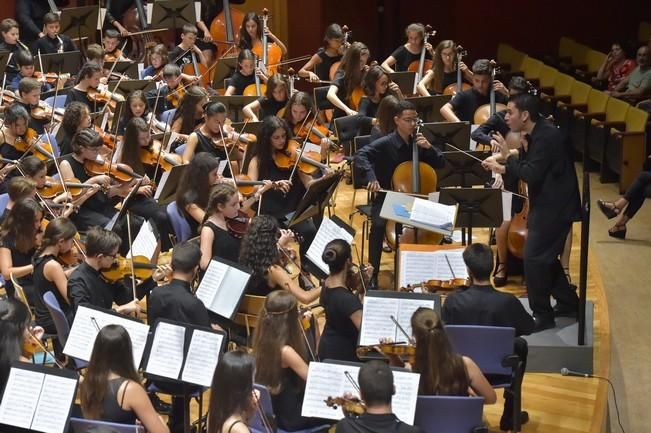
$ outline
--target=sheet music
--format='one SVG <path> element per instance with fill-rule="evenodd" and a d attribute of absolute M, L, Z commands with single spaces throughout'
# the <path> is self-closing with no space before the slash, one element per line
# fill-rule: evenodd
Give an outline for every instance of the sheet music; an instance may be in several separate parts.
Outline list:
<path fill-rule="evenodd" d="M 170 175 L 171 171 L 163 171 L 162 175 L 154 196 L 154 200 L 158 201 L 160 198 L 160 196 L 164 189 L 165 184 L 167 181 Z"/>
<path fill-rule="evenodd" d="M 85 361 L 89 361 L 98 331 L 90 317 L 95 319 L 100 329 L 109 324 L 115 324 L 123 326 L 129 334 L 132 342 L 134 360 L 134 364 L 137 369 L 140 366 L 146 343 L 149 326 L 145 324 L 82 306 L 79 306 L 64 349 L 65 354 L 79 359 Z"/>
<path fill-rule="evenodd" d="M 353 240 L 353 236 L 347 231 L 328 218 L 324 218 L 315 237 L 310 246 L 306 255 L 307 258 L 326 274 L 329 274 L 329 268 L 322 260 L 321 256 L 327 244 L 331 241 L 337 239 L 342 239 L 350 244 Z"/>
<path fill-rule="evenodd" d="M 196 1 L 194 2 L 195 12 L 196 16 L 195 14 L 196 21 L 202 20 L 201 19 L 201 3 L 200 1 Z"/>
<path fill-rule="evenodd" d="M 127 257 L 132 257 L 132 250 L 135 256 L 146 256 L 150 261 L 153 257 L 157 247 L 157 239 L 150 221 L 147 219 L 141 227 L 137 235 L 132 244 L 132 248 L 128 251 Z"/>
<path fill-rule="evenodd" d="M 153 2 L 147 2 L 146 5 L 146 12 L 147 18 L 146 16 L 147 24 L 151 25 L 152 21 L 153 11 Z"/>
<path fill-rule="evenodd" d="M 206 387 L 210 387 L 215 369 L 218 363 L 221 347 L 224 336 L 221 334 L 208 332 L 195 329 L 192 336 L 181 378 L 182 381 L 200 385 Z"/>
<path fill-rule="evenodd" d="M 101 8 L 100 6 L 98 16 L 97 29 L 95 29 L 99 31 L 102 30 L 103 24 L 105 18 L 106 12 L 106 8 Z"/>
<path fill-rule="evenodd" d="M 502 199 L 503 221 L 510 221 L 512 218 L 511 214 L 512 210 L 513 193 L 502 190 Z"/>
<path fill-rule="evenodd" d="M 435 303 L 432 299 L 415 299 L 401 298 L 398 304 L 398 312 L 397 316 L 394 316 L 407 335 L 404 335 L 395 325 L 395 330 L 396 334 L 393 341 L 408 341 L 412 334 L 411 322 L 411 318 L 413 314 L 418 308 L 422 307 L 434 309 Z M 390 323 L 394 322 L 389 318 Z"/>
<path fill-rule="evenodd" d="M 394 384 L 396 391 L 392 399 L 392 407 L 393 411 L 400 420 L 413 426 L 416 407 L 420 374 L 416 373 L 401 371 L 393 371 L 394 380 Z"/>
<path fill-rule="evenodd" d="M 217 291 L 221 285 L 225 277 L 228 270 L 228 265 L 212 259 L 197 289 L 196 294 L 197 298 L 202 301 L 207 308 L 210 308 L 216 296 Z"/>
<path fill-rule="evenodd" d="M 456 213 L 456 206 L 452 205 L 445 205 L 428 200 L 416 198 L 415 197 L 411 211 L 410 220 L 424 224 L 444 228 L 451 225 L 450 229 L 454 226 L 454 222 Z"/>
<path fill-rule="evenodd" d="M 219 161 L 218 168 L 218 173 L 220 176 L 224 174 L 223 173 L 228 163 L 228 160 L 226 159 Z"/>
<path fill-rule="evenodd" d="M 462 256 L 464 249 L 456 249 L 452 250 L 446 249 L 447 250 L 427 251 L 400 251 L 400 272 L 399 281 L 400 287 L 405 287 L 410 284 L 415 284 L 430 280 L 441 280 L 446 281 L 455 278 L 468 278 L 467 269 Z"/>
<path fill-rule="evenodd" d="M 70 378 L 47 374 L 44 379 L 40 397 L 31 428 L 35 430 L 47 433 L 63 433 L 67 422 L 71 404 L 74 401 L 77 381 Z"/>
<path fill-rule="evenodd" d="M 471 151 L 475 151 L 477 148 L 477 143 L 476 141 L 472 139 L 472 133 L 481 125 L 475 124 L 471 124 L 470 127 L 470 137 L 469 150 Z"/>
<path fill-rule="evenodd" d="M 359 344 L 363 346 L 377 344 L 384 338 L 390 338 L 395 340 L 396 328 L 395 324 L 388 318 L 392 315 L 398 317 L 398 304 L 397 299 L 381 297 L 365 296 L 364 300 L 362 322 L 360 330 Z M 402 338 L 398 341 L 404 341 Z"/>
<path fill-rule="evenodd" d="M 163 322 L 158 322 L 154 334 L 154 338 L 146 368 L 147 373 L 172 379 L 178 379 L 184 358 L 185 327 Z"/>
<path fill-rule="evenodd" d="M 251 275 L 234 267 L 228 267 L 225 278 L 221 285 L 216 292 L 212 303 L 209 309 L 223 317 L 230 318 L 235 311 L 247 285 Z"/>
<path fill-rule="evenodd" d="M 10 425 L 27 429 L 31 427 L 33 416 L 36 409 L 45 374 L 16 368 L 11 368 L 0 406 L 0 422 Z"/>

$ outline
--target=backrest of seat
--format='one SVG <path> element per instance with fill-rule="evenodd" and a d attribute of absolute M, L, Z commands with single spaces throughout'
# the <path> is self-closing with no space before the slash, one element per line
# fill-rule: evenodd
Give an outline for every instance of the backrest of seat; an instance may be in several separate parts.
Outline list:
<path fill-rule="evenodd" d="M 527 56 L 526 56 L 522 64 L 522 69 L 524 73 L 525 78 L 530 79 L 539 79 L 541 71 L 543 64 L 540 60 Z"/>
<path fill-rule="evenodd" d="M 169 118 L 169 123 L 171 123 L 171 119 L 175 116 L 176 111 L 175 107 L 174 109 L 167 110 L 160 114 L 160 121 L 167 124 Z"/>
<path fill-rule="evenodd" d="M 649 114 L 647 111 L 639 109 L 640 108 L 630 107 L 627 112 L 625 120 L 626 124 L 626 131 L 631 132 L 643 132 L 646 130 L 646 126 L 649 119 Z"/>
<path fill-rule="evenodd" d="M 500 64 L 505 64 L 509 62 L 511 58 L 511 54 L 513 49 L 509 44 L 503 43 L 499 43 L 497 48 L 496 61 Z"/>
<path fill-rule="evenodd" d="M 647 43 L 651 38 L 651 22 L 641 21 L 638 30 L 638 41 L 642 43 Z"/>
<path fill-rule="evenodd" d="M 559 41 L 559 45 L 558 52 L 559 57 L 571 57 L 572 53 L 572 47 L 576 44 L 575 40 L 571 38 L 566 36 L 562 36 Z"/>
<path fill-rule="evenodd" d="M 256 383 L 253 388 L 259 392 L 259 397 L 258 406 L 262 411 L 267 420 L 271 421 L 274 417 L 273 409 L 270 394 L 266 386 Z M 256 409 L 255 414 L 249 421 L 250 428 L 260 431 L 269 431 L 265 426 L 265 423 L 259 410 Z"/>
<path fill-rule="evenodd" d="M 567 74 L 559 73 L 556 77 L 554 84 L 554 89 L 555 95 L 570 95 L 572 91 L 576 81 L 574 78 Z"/>
<path fill-rule="evenodd" d="M 596 73 L 599 69 L 603 63 L 607 56 L 607 55 L 601 52 L 596 50 L 590 49 L 587 54 L 586 61 L 587 67 L 587 71 L 592 73 Z"/>
<path fill-rule="evenodd" d="M 418 395 L 414 420 L 414 425 L 419 427 L 426 433 L 450 433 L 459 432 L 468 433 L 472 432 L 474 428 L 482 425 L 483 408 L 484 398 L 480 397 L 442 396 L 428 396 Z"/>
<path fill-rule="evenodd" d="M 587 55 L 591 48 L 588 46 L 580 43 L 576 43 L 573 48 L 572 55 L 572 65 L 585 65 L 587 62 Z"/>
<path fill-rule="evenodd" d="M 601 91 L 595 89 L 591 89 L 589 94 L 587 103 L 588 105 L 588 112 L 605 112 L 608 100 L 610 98 L 609 95 Z"/>
<path fill-rule="evenodd" d="M 541 68 L 540 75 L 540 87 L 553 87 L 559 74 L 559 71 L 555 68 L 543 64 Z"/>
<path fill-rule="evenodd" d="M 606 105 L 606 120 L 609 121 L 620 122 L 624 122 L 626 118 L 626 114 L 630 106 L 627 102 L 621 100 L 616 98 L 609 98 Z"/>
<path fill-rule="evenodd" d="M 237 313 L 234 319 L 235 323 L 247 327 L 247 332 L 250 334 L 251 329 L 257 327 L 260 312 L 264 305 L 266 297 L 262 296 L 252 295 L 245 294 L 241 302 Z"/>
<path fill-rule="evenodd" d="M 166 210 L 171 224 L 176 236 L 178 242 L 182 242 L 190 238 L 191 234 L 191 229 L 189 223 L 185 219 L 183 215 L 179 211 L 176 201 L 172 201 L 174 202 L 169 203 Z"/>
<path fill-rule="evenodd" d="M 511 373 L 511 368 L 502 366 L 502 360 L 507 356 L 513 354 L 514 348 L 515 329 L 510 327 L 475 326 L 464 325 L 446 325 L 445 330 L 452 346 L 457 353 L 470 357 L 479 367 L 484 374 L 492 374 L 505 375 Z"/>
<path fill-rule="evenodd" d="M 61 346 L 65 346 L 70 330 L 70 326 L 54 294 L 50 290 L 43 295 L 43 300 L 54 322 L 57 332 L 57 336 Z"/>
<path fill-rule="evenodd" d="M 351 116 L 345 116 L 334 119 L 335 129 L 339 142 L 346 142 L 352 140 L 359 135 L 363 117 L 359 115 L 355 115 Z"/>
<path fill-rule="evenodd" d="M 572 87 L 571 94 L 571 102 L 574 104 L 586 104 L 588 101 L 589 95 L 592 89 L 593 88 L 589 85 L 580 81 L 575 81 Z"/>
<path fill-rule="evenodd" d="M 74 432 L 75 433 L 97 433 L 101 432 L 104 433 L 145 433 L 145 428 L 141 425 L 121 424 L 95 420 L 91 420 L 71 417 L 70 420 L 70 424 Z"/>
<path fill-rule="evenodd" d="M 2 214 L 5 210 L 9 201 L 9 197 L 8 193 L 2 193 L 4 194 L 0 194 L 0 214 Z"/>
<path fill-rule="evenodd" d="M 514 49 L 513 48 L 512 54 L 511 67 L 513 71 L 519 71 L 523 70 L 523 63 L 527 56 L 527 54 L 521 51 Z"/>

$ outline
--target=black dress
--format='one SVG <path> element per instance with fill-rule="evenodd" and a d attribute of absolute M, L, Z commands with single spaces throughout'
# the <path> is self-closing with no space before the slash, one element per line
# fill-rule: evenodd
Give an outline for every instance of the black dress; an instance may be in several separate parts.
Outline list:
<path fill-rule="evenodd" d="M 241 241 L 226 230 L 223 229 L 215 224 L 211 221 L 206 221 L 204 225 L 205 226 L 212 230 L 214 236 L 212 244 L 212 256 L 222 258 L 237 263 L 239 258 Z"/>
<path fill-rule="evenodd" d="M 293 431 L 305 429 L 328 423 L 328 422 L 318 418 L 307 418 L 301 416 L 302 407 L 305 390 L 305 382 L 290 368 L 283 368 L 281 375 L 281 391 L 275 395 L 271 395 L 272 404 L 278 427 L 286 431 Z"/>
<path fill-rule="evenodd" d="M 326 321 L 323 333 L 320 341 L 318 354 L 320 359 L 330 359 L 359 362 L 359 360 L 356 355 L 356 350 L 359 331 L 350 318 L 353 313 L 362 309 L 362 305 L 358 297 L 353 294 L 348 288 L 339 286 L 340 287 L 327 288 L 321 292 L 320 303 L 324 308 L 326 316 Z"/>
<path fill-rule="evenodd" d="M 120 377 L 113 379 L 109 380 L 105 395 L 102 404 L 101 420 L 115 423 L 126 424 L 135 424 L 137 419 L 134 411 L 132 410 L 127 411 L 121 408 L 126 394 L 126 387 L 119 404 L 118 403 L 118 392 L 123 382 L 129 380 Z M 128 384 L 125 386 L 138 386 L 133 384 Z"/>
<path fill-rule="evenodd" d="M 33 262 L 34 267 L 33 276 L 35 290 L 34 303 L 34 307 L 37 325 L 43 327 L 46 333 L 52 334 L 56 334 L 56 328 L 53 320 L 44 302 L 43 297 L 48 291 L 52 292 L 58 302 L 61 309 L 70 323 L 72 319 L 72 310 L 66 299 L 60 293 L 55 284 L 44 277 L 44 268 L 46 264 L 52 260 L 56 260 L 56 256 L 51 255 L 34 257 Z"/>
<path fill-rule="evenodd" d="M 13 235 L 10 234 L 0 239 L 0 248 L 6 248 L 11 251 L 12 267 L 18 267 L 27 266 L 32 264 L 32 258 L 36 250 L 32 249 L 24 253 L 19 251 L 16 247 L 16 241 Z M 23 288 L 29 304 L 34 305 L 35 290 L 34 287 L 33 275 L 31 273 L 16 279 L 18 283 Z M 8 296 L 13 297 L 15 296 L 15 290 L 11 280 L 5 281 L 5 290 Z"/>
<path fill-rule="evenodd" d="M 410 52 L 404 45 L 397 47 L 391 55 L 396 61 L 393 69 L 397 72 L 404 71 L 408 70 L 410 64 L 415 61 L 419 63 L 421 52 L 414 53 Z M 432 57 L 430 53 L 426 50 L 425 55 L 425 59 L 431 59 Z"/>
<path fill-rule="evenodd" d="M 242 95 L 246 87 L 252 84 L 255 84 L 255 74 L 250 74 L 252 75 L 246 76 L 242 75 L 238 70 L 231 77 L 228 82 L 228 86 L 232 86 L 235 88 L 234 95 Z"/>
<path fill-rule="evenodd" d="M 227 160 L 226 152 L 224 148 L 220 148 L 215 145 L 212 138 L 207 136 L 202 133 L 200 129 L 194 131 L 197 137 L 197 144 L 194 155 L 204 152 L 210 153 L 221 160 Z M 230 166 L 227 164 L 222 175 L 225 177 L 231 177 Z"/>
<path fill-rule="evenodd" d="M 320 80 L 325 81 L 330 80 L 329 74 L 332 65 L 342 59 L 342 55 L 339 55 L 332 57 L 327 54 L 324 48 L 320 48 L 316 53 L 321 60 L 320 64 L 315 65 L 314 69 L 314 73 L 318 76 Z"/>

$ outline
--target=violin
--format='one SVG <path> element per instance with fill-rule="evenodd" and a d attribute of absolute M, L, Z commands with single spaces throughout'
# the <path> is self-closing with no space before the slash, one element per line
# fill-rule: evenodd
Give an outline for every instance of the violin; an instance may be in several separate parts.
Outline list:
<path fill-rule="evenodd" d="M 179 105 L 185 94 L 185 89 L 183 86 L 179 86 L 175 89 L 170 91 L 171 92 L 166 95 L 166 98 L 174 108 L 178 108 Z"/>
<path fill-rule="evenodd" d="M 57 122 L 61 122 L 63 119 L 62 109 L 54 109 L 43 101 L 39 101 L 39 104 L 36 106 L 31 108 L 30 113 L 34 119 L 43 121 L 52 119 Z"/>
<path fill-rule="evenodd" d="M 362 415 L 366 412 L 366 407 L 363 401 L 356 397 L 332 397 L 330 396 L 324 401 L 328 407 L 331 407 L 336 410 L 340 406 L 343 412 L 346 417 L 354 417 Z"/>
<path fill-rule="evenodd" d="M 333 142 L 337 142 L 338 138 L 331 133 L 325 126 L 315 122 L 311 130 L 307 125 L 308 122 L 299 123 L 294 126 L 293 131 L 295 137 L 300 139 L 304 139 L 307 137 L 309 141 L 316 144 L 320 143 L 323 138 L 328 139 Z"/>
<path fill-rule="evenodd" d="M 117 48 L 111 53 L 106 52 L 104 56 L 104 61 L 107 62 L 114 62 L 123 61 L 125 58 L 121 49 Z"/>
<path fill-rule="evenodd" d="M 301 147 L 297 141 L 293 140 L 289 140 L 287 148 L 284 150 L 275 150 L 272 156 L 275 164 L 280 169 L 291 169 L 296 163 L 298 156 L 298 152 Z M 304 173 L 310 175 L 314 173 L 319 169 L 325 170 L 329 168 L 328 166 L 319 162 L 320 158 L 319 154 L 315 152 L 304 152 L 300 157 L 298 165 L 299 170 Z"/>
<path fill-rule="evenodd" d="M 453 278 L 449 280 L 428 280 L 415 284 L 411 284 L 406 287 L 401 287 L 398 291 L 420 293 L 434 293 L 438 291 L 446 291 L 455 290 L 461 288 L 469 287 L 471 283 L 469 278 Z"/>
<path fill-rule="evenodd" d="M 132 274 L 132 262 L 133 260 L 133 276 L 138 279 L 143 280 L 147 279 L 151 277 L 154 269 L 156 269 L 157 265 L 153 264 L 144 256 L 134 256 L 133 259 L 129 259 L 121 256 L 118 256 L 111 267 L 102 271 L 102 275 L 108 282 L 114 282 Z"/>
<path fill-rule="evenodd" d="M 366 293 L 366 288 L 368 288 L 370 284 L 371 276 L 367 274 L 368 265 L 355 266 L 350 267 L 347 277 L 346 286 L 359 296 L 364 296 Z"/>
<path fill-rule="evenodd" d="M 364 346 L 359 346 L 356 350 L 357 356 L 361 358 L 365 356 L 370 352 L 379 350 L 383 355 L 392 355 L 406 358 L 408 362 L 414 362 L 416 347 L 415 345 L 402 342 L 396 342 L 394 343 L 382 343 L 374 345 Z"/>
<path fill-rule="evenodd" d="M 141 147 L 139 150 L 140 159 L 143 164 L 154 165 L 160 163 L 160 167 L 165 171 L 170 171 L 175 166 L 182 165 L 182 157 L 179 155 L 167 152 L 162 149 L 162 144 L 155 140 L 151 147 Z"/>
<path fill-rule="evenodd" d="M 59 263 L 65 267 L 74 266 L 80 263 L 85 255 L 85 246 L 80 241 L 80 236 L 77 231 L 73 239 L 73 244 L 72 248 L 68 251 L 64 253 L 60 252 L 56 258 Z M 44 233 L 49 223 L 48 219 L 43 218 L 41 221 L 40 230 L 41 233 Z M 48 207 L 52 207 L 51 203 Z"/>
<path fill-rule="evenodd" d="M 32 359 L 34 354 L 36 353 L 41 346 L 37 340 L 37 336 L 36 338 L 30 331 L 28 336 L 24 338 L 22 349 L 22 356 L 27 359 Z"/>
<path fill-rule="evenodd" d="M 26 133 L 22 136 L 17 136 L 12 145 L 19 152 L 23 152 L 31 151 L 34 156 L 43 161 L 47 161 L 53 159 L 53 150 L 50 144 L 40 141 L 40 136 L 33 128 L 27 128 Z"/>
<path fill-rule="evenodd" d="M 80 179 L 70 178 L 63 183 L 60 181 L 48 176 L 43 187 L 39 189 L 39 194 L 46 199 L 51 199 L 55 197 L 66 190 L 74 197 L 78 197 L 86 188 L 93 188 L 92 184 L 81 183 Z M 63 188 L 65 183 L 65 189 Z"/>
<path fill-rule="evenodd" d="M 99 135 L 102 139 L 104 145 L 111 149 L 115 149 L 116 143 L 123 140 L 123 136 L 119 135 L 117 136 L 109 133 L 103 130 L 98 126 L 94 124 L 94 129 Z"/>
<path fill-rule="evenodd" d="M 101 91 L 97 89 L 93 88 L 89 88 L 87 92 L 87 96 L 90 101 L 96 103 L 103 103 L 108 105 L 111 110 L 115 110 L 118 102 L 124 101 L 124 97 L 123 97 L 117 93 L 106 90 Z"/>
<path fill-rule="evenodd" d="M 131 182 L 134 178 L 139 179 L 142 177 L 134 172 L 128 165 L 121 163 L 112 163 L 108 161 L 99 160 L 85 160 L 84 167 L 87 173 L 91 176 L 108 175 L 122 182 Z"/>
<path fill-rule="evenodd" d="M 243 196 L 248 196 L 252 195 L 255 191 L 255 187 L 264 185 L 264 181 L 254 181 L 247 175 L 243 174 L 239 174 L 234 177 L 235 184 L 239 191 Z M 274 189 L 277 185 L 277 182 L 272 182 Z"/>
<path fill-rule="evenodd" d="M 238 210 L 237 216 L 230 218 L 225 218 L 226 223 L 229 233 L 233 236 L 238 239 L 242 239 L 248 227 L 250 220 L 249 216 L 244 212 L 242 210 Z"/>
<path fill-rule="evenodd" d="M 45 74 L 39 71 L 35 71 L 33 77 L 35 79 L 40 82 L 46 82 L 53 85 L 57 83 L 60 79 L 63 83 L 71 78 L 71 74 L 67 73 L 64 74 L 46 73 Z"/>
<path fill-rule="evenodd" d="M 4 90 L 2 93 L 2 102 L 0 105 L 10 105 L 14 103 L 15 101 L 19 99 L 17 95 L 15 95 L 12 91 L 8 90 Z"/>

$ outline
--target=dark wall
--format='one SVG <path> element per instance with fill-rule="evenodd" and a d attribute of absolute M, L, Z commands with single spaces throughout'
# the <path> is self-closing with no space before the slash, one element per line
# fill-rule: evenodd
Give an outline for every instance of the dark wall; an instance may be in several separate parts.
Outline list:
<path fill-rule="evenodd" d="M 537 57 L 557 51 L 559 36 L 567 35 L 596 49 L 607 52 L 612 40 L 622 38 L 636 40 L 639 21 L 651 21 L 651 7 L 648 1 L 608 1 L 602 0 L 582 1 L 562 0 L 505 2 L 495 0 L 438 2 L 423 0 L 288 0 L 290 13 L 289 20 L 289 44 L 291 57 L 314 52 L 320 43 L 324 29 L 331 22 L 348 25 L 353 33 L 353 39 L 363 41 L 371 50 L 372 57 L 381 61 L 404 40 L 404 29 L 410 22 L 420 22 L 431 25 L 438 33 L 433 40 L 434 44 L 443 39 L 453 39 L 468 49 L 470 59 L 494 56 L 498 42 L 507 42 L 517 48 Z"/>

